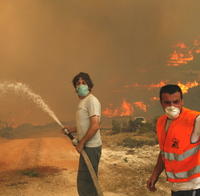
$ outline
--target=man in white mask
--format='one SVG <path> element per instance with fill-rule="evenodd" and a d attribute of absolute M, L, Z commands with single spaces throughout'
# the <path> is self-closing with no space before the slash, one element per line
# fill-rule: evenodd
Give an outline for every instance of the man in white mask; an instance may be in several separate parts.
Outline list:
<path fill-rule="evenodd" d="M 79 102 L 76 114 L 76 127 L 65 127 L 71 132 L 77 132 L 77 136 L 79 141 L 78 145 L 76 146 L 76 150 L 80 153 L 84 149 L 88 156 L 97 175 L 98 172 L 98 167 L 101 155 L 101 150 L 102 142 L 100 134 L 100 125 L 101 109 L 101 105 L 97 98 L 92 94 L 93 83 L 88 73 L 81 72 L 75 76 L 72 81 L 74 87 L 76 92 L 79 99 Z M 95 187 L 93 183 L 89 172 L 81 154 L 79 161 L 79 165 L 77 179 L 77 187 L 79 196 L 97 196 L 97 192 Z"/>
<path fill-rule="evenodd" d="M 157 162 L 155 166 L 151 176 L 147 182 L 147 188 L 151 191 L 156 191 L 155 185 L 159 177 L 164 169 L 166 173 L 167 179 L 171 184 L 172 196 L 200 196 L 200 143 L 199 139 L 200 133 L 200 113 L 183 107 L 183 98 L 182 92 L 179 86 L 171 84 L 164 86 L 160 89 L 160 102 L 165 113 L 165 114 L 160 117 L 157 122 L 157 134 L 160 148 L 160 152 L 158 156 Z"/>

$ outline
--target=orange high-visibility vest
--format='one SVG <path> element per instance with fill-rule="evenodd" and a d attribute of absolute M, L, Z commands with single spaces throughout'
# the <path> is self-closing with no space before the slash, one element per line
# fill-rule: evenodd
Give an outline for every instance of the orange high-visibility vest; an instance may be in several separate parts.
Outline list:
<path fill-rule="evenodd" d="M 161 152 L 163 161 L 165 166 L 165 171 L 167 175 L 167 180 L 171 182 L 185 182 L 197 177 L 200 177 L 200 140 L 196 143 L 192 144 L 191 141 L 191 136 L 193 132 L 194 127 L 196 118 L 200 113 L 196 111 L 190 110 L 186 108 L 182 108 L 182 110 L 178 118 L 173 120 L 172 121 L 167 131 L 165 129 L 166 124 L 167 120 L 167 116 L 163 115 L 158 119 L 157 124 L 157 134 Z"/>

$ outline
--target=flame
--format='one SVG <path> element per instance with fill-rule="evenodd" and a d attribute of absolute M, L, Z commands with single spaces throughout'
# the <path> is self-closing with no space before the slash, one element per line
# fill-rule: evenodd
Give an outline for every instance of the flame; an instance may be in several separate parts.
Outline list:
<path fill-rule="evenodd" d="M 183 93 L 183 94 L 188 93 L 188 91 L 189 89 L 200 85 L 200 83 L 196 81 L 192 82 L 188 82 L 185 84 L 184 84 L 180 82 L 177 83 L 177 84 L 181 89 Z"/>
<path fill-rule="evenodd" d="M 122 103 L 121 107 L 122 111 L 121 116 L 130 116 L 133 112 L 133 106 L 132 108 L 131 104 L 124 100 Z"/>
<path fill-rule="evenodd" d="M 136 87 L 140 87 L 141 85 L 137 83 L 133 83 L 135 84 L 125 85 L 124 86 L 125 88 Z"/>
<path fill-rule="evenodd" d="M 151 97 L 150 100 L 155 101 L 159 101 L 161 99 L 159 97 L 153 96 L 155 97 Z"/>
<path fill-rule="evenodd" d="M 108 117 L 121 116 L 128 116 L 132 115 L 134 111 L 132 106 L 131 103 L 130 103 L 125 100 L 123 100 L 120 107 L 116 108 L 117 109 L 112 109 L 113 105 L 112 104 L 108 105 L 110 106 L 110 108 L 106 108 L 102 113 L 104 113 L 102 114 Z"/>
<path fill-rule="evenodd" d="M 179 48 L 183 48 L 181 49 L 186 48 L 187 48 L 186 44 L 182 43 L 177 43 L 175 46 Z"/>
<path fill-rule="evenodd" d="M 167 81 L 160 81 L 159 83 L 155 84 L 141 84 L 135 83 L 130 85 L 126 85 L 124 86 L 125 88 L 136 87 L 142 87 L 151 89 L 152 88 L 159 88 L 167 84 Z"/>
<path fill-rule="evenodd" d="M 194 58 L 193 53 L 192 55 L 190 51 L 186 54 L 175 51 L 171 54 L 170 61 L 168 62 L 168 66 L 179 66 L 183 64 L 187 64 L 189 62 L 194 60 Z"/>
<path fill-rule="evenodd" d="M 165 81 L 160 81 L 159 83 L 155 84 L 139 84 L 137 83 L 129 85 L 126 85 L 125 88 L 134 87 L 141 87 L 150 89 L 155 88 L 159 88 L 167 84 L 167 82 Z M 200 85 L 200 83 L 196 81 L 191 82 L 187 82 L 184 84 L 178 81 L 177 84 L 178 85 L 179 85 L 182 90 L 184 94 L 187 93 L 190 88 L 193 88 Z M 160 99 L 156 97 L 152 97 L 151 100 L 158 100 Z"/>
<path fill-rule="evenodd" d="M 151 84 L 147 86 L 150 88 L 159 88 L 167 84 L 166 81 L 162 81 L 157 84 Z"/>
<path fill-rule="evenodd" d="M 131 103 L 125 100 L 123 100 L 121 104 L 118 108 L 113 108 L 113 106 L 111 103 L 108 108 L 107 108 L 102 112 L 103 114 L 104 115 L 108 117 L 123 116 L 130 116 L 132 115 L 134 111 L 134 107 L 132 106 L 135 106 L 141 110 L 145 112 L 147 111 L 147 105 L 141 101 L 138 101 L 131 104 Z"/>
<path fill-rule="evenodd" d="M 145 112 L 147 112 L 147 105 L 141 101 L 133 102 L 132 104 L 125 100 L 123 100 L 120 106 L 116 108 L 113 108 L 113 106 L 111 103 L 108 108 L 107 108 L 103 111 L 103 115 L 108 116 L 106 117 L 124 116 L 129 116 L 133 114 L 134 110 L 134 106 L 140 109 Z M 183 93 L 184 94 L 189 92 L 187 91 L 191 88 L 192 88 L 196 87 L 200 85 L 200 83 L 196 81 L 192 81 L 194 82 L 187 82 L 184 84 L 180 82 L 177 82 L 177 84 L 181 89 Z M 166 84 L 166 82 L 162 81 L 156 84 L 145 85 L 141 85 L 137 83 L 134 85 L 132 84 L 131 86 L 143 87 L 148 88 L 159 88 Z M 153 101 L 159 101 L 159 97 L 154 96 L 154 97 L 149 98 Z"/>
<path fill-rule="evenodd" d="M 174 66 L 174 67 L 183 65 L 187 64 L 192 61 L 194 60 L 194 55 L 200 53 L 200 40 L 195 40 L 192 45 L 193 46 L 189 47 L 184 43 L 178 43 L 174 46 L 175 50 L 170 55 L 169 60 L 167 64 L 169 66 Z"/>
<path fill-rule="evenodd" d="M 145 112 L 147 111 L 147 105 L 140 101 L 136 102 L 134 102 L 134 105 Z"/>
<path fill-rule="evenodd" d="M 108 117 L 118 116 L 117 115 L 118 111 L 116 114 L 116 111 L 109 108 L 107 108 L 102 112 L 103 114 L 104 115 Z"/>

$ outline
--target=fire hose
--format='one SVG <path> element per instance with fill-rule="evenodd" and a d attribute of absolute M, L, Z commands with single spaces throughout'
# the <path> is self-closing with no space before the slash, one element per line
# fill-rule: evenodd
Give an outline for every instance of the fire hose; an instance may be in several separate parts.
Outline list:
<path fill-rule="evenodd" d="M 89 171 L 91 177 L 96 189 L 98 196 L 103 196 L 103 193 L 100 187 L 97 176 L 94 169 L 92 164 L 87 154 L 83 149 L 80 153 L 82 156 Z M 70 139 L 71 140 L 73 145 L 76 146 L 78 143 L 78 139 L 73 136 L 68 130 L 69 129 L 64 128 L 64 132 L 66 136 L 67 135 Z"/>

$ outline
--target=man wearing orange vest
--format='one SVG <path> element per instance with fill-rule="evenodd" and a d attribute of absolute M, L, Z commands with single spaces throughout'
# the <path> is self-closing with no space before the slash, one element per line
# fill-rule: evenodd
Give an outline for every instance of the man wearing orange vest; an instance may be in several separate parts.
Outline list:
<path fill-rule="evenodd" d="M 160 148 L 160 152 L 158 156 L 157 162 L 155 166 L 151 176 L 147 182 L 147 188 L 151 191 L 156 191 L 155 185 L 160 175 L 164 169 L 166 173 L 168 182 L 171 182 L 172 196 L 200 196 L 200 142 L 199 138 L 200 134 L 200 113 L 183 107 L 183 101 L 182 92 L 179 86 L 171 84 L 164 86 L 160 89 L 160 101 L 165 114 L 160 117 L 157 122 L 157 134 Z"/>

